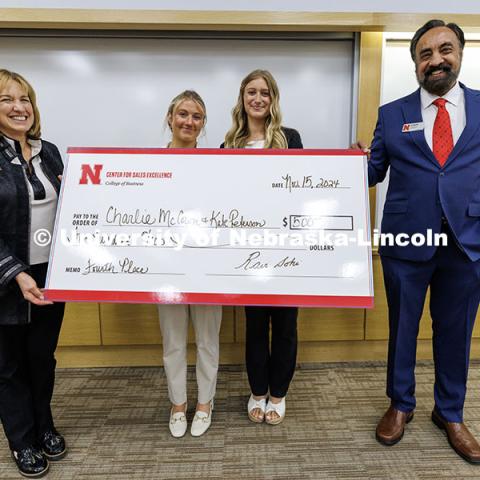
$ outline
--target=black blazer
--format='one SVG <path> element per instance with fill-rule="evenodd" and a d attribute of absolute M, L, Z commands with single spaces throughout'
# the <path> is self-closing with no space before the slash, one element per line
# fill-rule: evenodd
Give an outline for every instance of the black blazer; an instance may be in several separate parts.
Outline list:
<path fill-rule="evenodd" d="M 301 149 L 304 147 L 303 146 L 300 135 L 297 130 L 285 127 L 281 127 L 282 130 L 286 138 L 288 146 L 288 149 Z M 223 142 L 220 147 L 221 148 L 225 148 Z"/>

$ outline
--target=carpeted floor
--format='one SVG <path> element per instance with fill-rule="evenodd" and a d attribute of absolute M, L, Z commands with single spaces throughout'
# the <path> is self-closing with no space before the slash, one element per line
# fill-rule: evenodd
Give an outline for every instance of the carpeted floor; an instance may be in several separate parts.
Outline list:
<path fill-rule="evenodd" d="M 172 439 L 167 428 L 169 407 L 164 371 L 158 368 L 107 368 L 58 370 L 54 402 L 54 411 L 58 428 L 65 436 L 70 448 L 67 458 L 52 465 L 47 479 L 184 480 L 198 479 L 219 480 L 300 480 L 342 479 L 399 480 L 480 479 L 480 467 L 471 466 L 456 455 L 449 447 L 444 435 L 429 419 L 432 403 L 433 366 L 429 362 L 417 366 L 417 408 L 414 420 L 408 426 L 404 439 L 394 447 L 383 447 L 375 441 L 374 432 L 376 423 L 388 405 L 384 392 L 385 365 L 377 363 L 365 364 L 324 364 L 298 368 L 287 399 L 287 417 L 283 424 L 276 426 L 252 424 L 246 416 L 247 382 L 243 367 L 223 367 L 219 375 L 213 425 L 207 434 L 199 438 L 192 438 L 189 433 L 182 439 Z M 480 363 L 472 362 L 464 420 L 480 439 Z M 20 478 L 10 458 L 4 437 L 0 441 L 0 479 Z M 194 370 L 189 369 L 189 389 L 191 401 L 188 418 L 192 419 L 195 400 Z"/>

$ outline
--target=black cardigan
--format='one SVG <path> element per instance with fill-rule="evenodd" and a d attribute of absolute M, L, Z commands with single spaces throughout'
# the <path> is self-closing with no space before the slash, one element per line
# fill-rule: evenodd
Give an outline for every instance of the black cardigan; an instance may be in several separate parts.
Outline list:
<path fill-rule="evenodd" d="M 11 162 L 16 159 L 17 154 L 0 135 L 0 302 L 2 306 L 0 313 L 0 325 L 21 325 L 29 322 L 29 307 L 14 278 L 21 272 L 29 270 L 30 220 L 30 200 L 23 165 Z M 60 189 L 60 182 L 57 176 L 63 173 L 63 165 L 60 154 L 56 146 L 42 139 L 42 148 L 40 153 L 42 170 L 58 193 Z"/>

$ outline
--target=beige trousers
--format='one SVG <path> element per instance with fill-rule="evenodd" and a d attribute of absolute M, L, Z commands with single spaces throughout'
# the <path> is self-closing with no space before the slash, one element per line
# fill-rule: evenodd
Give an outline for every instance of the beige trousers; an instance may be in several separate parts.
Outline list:
<path fill-rule="evenodd" d="M 223 307 L 215 305 L 166 305 L 158 305 L 160 325 L 163 338 L 163 360 L 168 384 L 169 396 L 171 402 L 176 405 L 184 404 L 187 400 L 187 353 L 188 323 L 189 313 L 195 332 L 197 350 L 196 369 L 196 374 L 198 389 L 198 403 L 207 403 L 215 396 L 219 358 L 219 334 Z"/>

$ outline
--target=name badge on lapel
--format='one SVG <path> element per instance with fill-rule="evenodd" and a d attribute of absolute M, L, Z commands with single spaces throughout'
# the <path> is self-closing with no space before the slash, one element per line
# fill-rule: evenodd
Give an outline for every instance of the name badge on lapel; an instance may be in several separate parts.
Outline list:
<path fill-rule="evenodd" d="M 415 131 L 424 130 L 424 123 L 422 122 L 418 122 L 416 123 L 407 123 L 402 126 L 402 133 L 406 133 Z"/>

